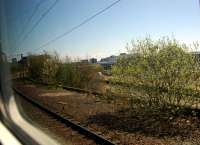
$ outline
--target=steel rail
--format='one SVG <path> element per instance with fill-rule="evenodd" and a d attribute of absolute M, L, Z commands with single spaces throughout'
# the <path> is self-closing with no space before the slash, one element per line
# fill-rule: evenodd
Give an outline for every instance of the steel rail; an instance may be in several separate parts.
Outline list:
<path fill-rule="evenodd" d="M 35 106 L 46 112 L 50 115 L 57 119 L 63 123 L 69 126 L 73 129 L 86 136 L 90 139 L 94 140 L 97 144 L 106 145 L 115 145 L 114 143 L 93 132 L 82 126 L 76 123 L 75 123 L 68 118 L 66 117 L 68 116 L 62 116 L 58 113 L 60 112 L 55 112 L 50 109 L 49 108 L 44 106 L 38 102 L 30 98 L 17 89 L 15 88 L 13 88 L 14 92 L 25 99 L 26 100 Z"/>

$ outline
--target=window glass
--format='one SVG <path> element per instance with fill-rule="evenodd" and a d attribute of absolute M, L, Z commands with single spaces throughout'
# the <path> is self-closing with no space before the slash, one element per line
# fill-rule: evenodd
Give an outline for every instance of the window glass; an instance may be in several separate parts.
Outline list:
<path fill-rule="evenodd" d="M 145 0 L 33 0 L 5 0 L 5 17 L 4 30 L 7 39 L 1 41 L 7 45 L 2 45 L 1 54 L 9 63 L 13 88 L 17 103 L 25 118 L 39 128 L 64 144 L 93 144 L 97 142 L 91 137 L 87 137 L 51 114 L 50 112 L 81 126 L 116 144 L 126 145 L 141 144 L 149 145 L 154 144 L 200 144 L 200 120 L 199 116 L 200 108 L 200 52 L 199 48 L 200 28 L 200 9 L 198 0 L 154 0 L 150 1 Z"/>

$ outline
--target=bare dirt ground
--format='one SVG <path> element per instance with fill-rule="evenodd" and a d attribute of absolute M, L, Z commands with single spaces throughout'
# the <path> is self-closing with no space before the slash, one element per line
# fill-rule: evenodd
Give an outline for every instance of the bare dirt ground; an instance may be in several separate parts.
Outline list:
<path fill-rule="evenodd" d="M 200 119 L 195 116 L 180 116 L 171 120 L 167 120 L 158 118 L 156 114 L 150 117 L 148 114 L 141 114 L 138 116 L 128 114 L 128 110 L 116 110 L 114 105 L 110 103 L 110 104 L 100 100 L 97 96 L 91 95 L 69 91 L 61 89 L 50 89 L 46 87 L 39 85 L 35 85 L 28 83 L 16 82 L 15 86 L 25 94 L 30 97 L 49 107 L 66 115 L 78 121 L 83 125 L 96 132 L 100 133 L 107 138 L 113 141 L 117 144 L 126 145 L 196 145 L 200 144 Z"/>

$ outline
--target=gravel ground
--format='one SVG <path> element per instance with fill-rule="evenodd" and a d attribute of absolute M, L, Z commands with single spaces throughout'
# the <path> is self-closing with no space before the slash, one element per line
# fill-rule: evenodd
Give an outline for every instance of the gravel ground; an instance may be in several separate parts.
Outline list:
<path fill-rule="evenodd" d="M 128 116 L 126 110 L 120 112 L 116 112 L 113 104 L 106 103 L 101 101 L 96 97 L 92 95 L 59 89 L 47 89 L 47 87 L 41 86 L 19 82 L 14 85 L 25 94 L 45 105 L 57 111 L 61 112 L 79 122 L 95 132 L 100 133 L 108 139 L 113 140 L 116 144 L 127 145 L 200 145 L 200 119 L 196 117 L 191 117 L 187 118 L 183 117 L 177 118 L 169 122 L 161 121 L 156 120 L 156 116 L 152 117 L 150 116 L 146 116 L 154 119 L 152 120 L 143 118 L 133 117 Z"/>
<path fill-rule="evenodd" d="M 83 135 L 80 134 L 64 124 L 58 121 L 45 112 L 38 108 L 33 105 L 29 102 L 20 97 L 18 97 L 19 99 L 20 105 L 24 107 L 20 108 L 22 109 L 23 114 L 26 119 L 37 127 L 41 130 L 46 133 L 53 138 L 63 145 L 95 145 L 96 143 L 92 140 L 87 138 Z"/>

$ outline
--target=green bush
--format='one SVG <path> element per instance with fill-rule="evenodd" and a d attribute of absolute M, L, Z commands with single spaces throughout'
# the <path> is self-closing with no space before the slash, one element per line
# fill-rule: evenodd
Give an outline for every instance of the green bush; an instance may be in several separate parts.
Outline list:
<path fill-rule="evenodd" d="M 56 77 L 59 67 L 61 63 L 57 54 L 53 55 L 52 55 L 45 53 L 46 54 L 38 55 L 29 55 L 28 58 L 28 69 L 29 77 L 35 80 L 42 82 L 42 83 L 53 84 L 57 83 L 57 81 Z"/>
<path fill-rule="evenodd" d="M 29 77 L 40 82 L 48 84 L 52 84 L 56 85 L 61 84 L 65 86 L 74 87 L 85 89 L 94 89 L 94 85 L 96 90 L 97 88 L 98 90 L 98 82 L 97 84 L 98 79 L 96 77 L 98 72 L 103 70 L 101 66 L 97 64 L 92 64 L 77 62 L 73 62 L 68 56 L 66 61 L 65 62 L 61 62 L 59 58 L 58 54 L 51 55 L 46 53 L 45 54 L 39 55 L 29 55 L 28 57 L 29 65 L 28 67 Z"/>
<path fill-rule="evenodd" d="M 92 87 L 97 80 L 96 80 L 96 76 L 99 71 L 102 71 L 102 67 L 100 65 L 92 64 L 88 64 L 77 62 L 66 62 L 62 64 L 62 68 L 61 66 L 58 73 L 58 78 L 59 82 L 60 82 L 64 85 L 68 86 L 81 88 L 86 89 L 92 89 Z"/>
<path fill-rule="evenodd" d="M 125 57 L 119 58 L 117 64 L 112 67 L 111 87 L 111 91 L 121 95 L 120 99 L 125 100 L 126 103 L 129 103 L 130 108 L 138 107 L 142 107 L 146 109 L 154 109 L 152 110 L 160 109 L 164 109 L 168 108 L 172 105 L 181 106 L 191 106 L 198 102 L 197 94 L 199 94 L 200 76 L 200 69 L 198 59 L 193 55 L 189 51 L 190 48 L 183 44 L 179 44 L 175 39 L 171 40 L 168 38 L 164 38 L 157 41 L 154 41 L 149 38 L 145 38 L 147 39 L 137 41 L 132 43 L 132 48 L 128 47 L 129 54 Z"/>

